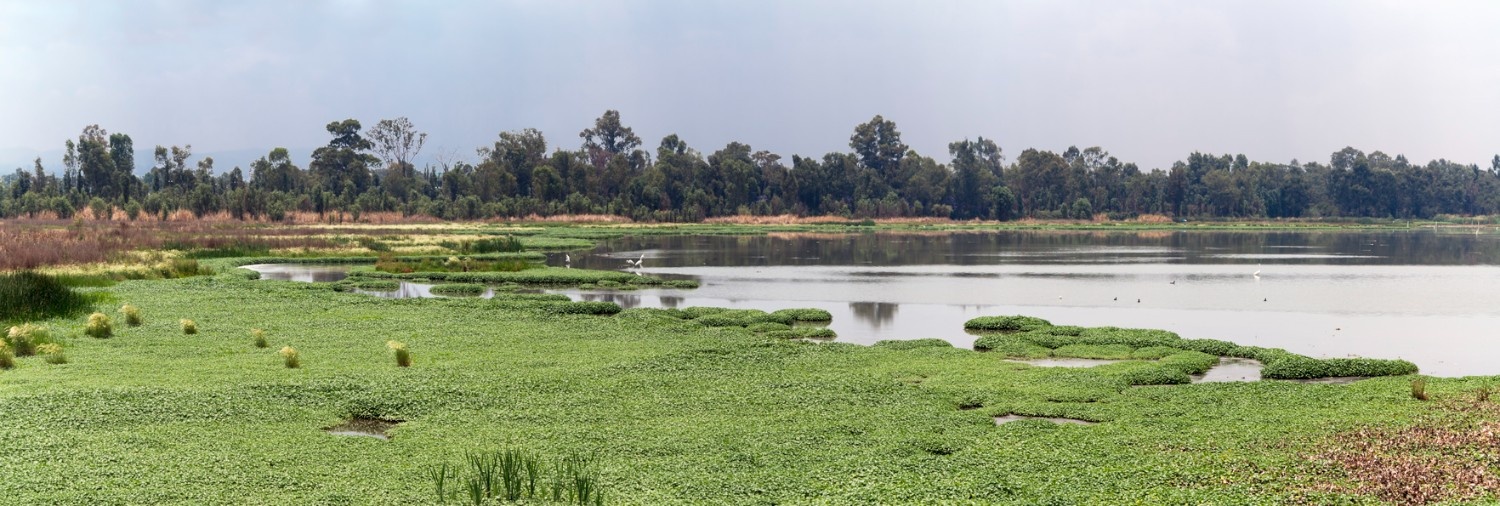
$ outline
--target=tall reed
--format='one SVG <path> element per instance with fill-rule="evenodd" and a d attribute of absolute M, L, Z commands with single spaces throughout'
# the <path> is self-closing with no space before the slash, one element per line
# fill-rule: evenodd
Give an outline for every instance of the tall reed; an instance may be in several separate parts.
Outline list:
<path fill-rule="evenodd" d="M 406 344 L 392 340 L 387 342 L 387 347 L 394 352 L 396 361 L 398 367 L 409 367 L 411 364 L 411 356 Z"/>

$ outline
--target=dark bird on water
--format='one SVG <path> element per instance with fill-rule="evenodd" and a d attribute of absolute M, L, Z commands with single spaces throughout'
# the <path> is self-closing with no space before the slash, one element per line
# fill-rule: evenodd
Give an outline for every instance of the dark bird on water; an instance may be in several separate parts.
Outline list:
<path fill-rule="evenodd" d="M 1114 297 L 1113 301 L 1114 299 L 1114 301 L 1118 301 L 1118 297 Z"/>
<path fill-rule="evenodd" d="M 1137 303 L 1140 303 L 1141 301 L 1141 299 L 1137 299 Z"/>
<path fill-rule="evenodd" d="M 1169 284 L 1175 285 L 1176 281 L 1177 280 L 1171 280 Z"/>

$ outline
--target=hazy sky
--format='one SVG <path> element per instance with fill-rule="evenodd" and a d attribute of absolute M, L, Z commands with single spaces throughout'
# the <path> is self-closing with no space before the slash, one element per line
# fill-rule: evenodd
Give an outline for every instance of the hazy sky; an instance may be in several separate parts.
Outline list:
<path fill-rule="evenodd" d="M 1404 154 L 1418 162 L 1440 157 L 1484 165 L 1500 150 L 1500 1 L 936 1 L 356 1 L 117 1 L 0 0 L 0 160 L 6 171 L 40 151 L 52 157 L 88 123 L 133 136 L 140 155 L 155 145 L 193 144 L 196 154 L 221 153 L 220 170 L 284 145 L 300 160 L 328 140 L 325 123 L 351 117 L 366 124 L 403 115 L 430 134 L 427 153 L 467 159 L 502 131 L 533 127 L 544 131 L 551 147 L 577 148 L 578 134 L 606 109 L 616 109 L 652 150 L 664 135 L 676 133 L 705 155 L 734 140 L 786 156 L 845 151 L 853 127 L 879 113 L 896 122 L 908 145 L 945 162 L 947 142 L 978 136 L 996 139 L 1011 160 L 1027 147 L 1056 150 L 1097 145 L 1144 168 L 1166 167 L 1193 151 L 1243 153 L 1255 160 L 1323 160 L 1344 146 Z"/>

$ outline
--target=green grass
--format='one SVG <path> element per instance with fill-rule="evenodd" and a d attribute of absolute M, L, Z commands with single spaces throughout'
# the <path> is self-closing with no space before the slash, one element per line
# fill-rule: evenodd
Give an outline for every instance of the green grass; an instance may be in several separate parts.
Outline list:
<path fill-rule="evenodd" d="M 1342 386 L 1268 382 L 1131 387 L 1154 376 L 1180 378 L 1215 357 L 1196 350 L 1086 369 L 1043 368 L 1005 362 L 1002 356 L 918 341 L 866 346 L 781 340 L 743 327 L 708 327 L 692 320 L 730 310 L 624 310 L 599 303 L 584 306 L 542 294 L 503 294 L 499 299 L 386 299 L 290 282 L 256 281 L 228 272 L 210 277 L 126 282 L 103 289 L 161 315 L 113 340 L 67 339 L 67 365 L 49 365 L 40 357 L 16 357 L 14 369 L 0 371 L 0 497 L 17 504 L 434 504 L 433 468 L 461 466 L 465 451 L 519 447 L 546 456 L 593 455 L 594 485 L 614 504 L 1257 504 L 1313 503 L 1374 504 L 1374 499 L 1311 486 L 1344 479 L 1336 470 L 1304 457 L 1334 434 L 1364 426 L 1401 427 L 1444 414 L 1433 407 L 1446 400 L 1469 400 L 1494 378 L 1426 379 L 1427 403 L 1412 399 L 1410 377 L 1378 378 Z M 332 436 L 322 430 L 353 415 L 406 421 L 390 431 L 390 441 Z M 1165 334 L 1062 329 L 1099 346 L 1161 339 Z M 1008 413 L 1098 420 L 1095 426 L 1060 426 L 1032 421 L 995 426 L 991 417 Z M 393 367 L 388 336 L 398 336 L 423 358 L 411 367 Z M 252 327 L 276 337 L 276 348 L 246 347 L 244 332 Z M 175 319 L 189 315 L 207 322 L 197 338 L 184 338 Z M 55 318 L 39 322 L 55 329 L 79 329 L 78 319 Z M 297 349 L 302 368 L 286 368 L 281 346 Z M 446 484 L 461 490 L 465 477 Z"/>
<path fill-rule="evenodd" d="M 0 322 L 12 322 L 16 323 L 40 320 L 58 316 L 69 316 L 84 313 L 91 305 L 91 301 L 85 296 L 75 292 L 53 276 L 26 271 L 0 274 L 0 317 Z"/>

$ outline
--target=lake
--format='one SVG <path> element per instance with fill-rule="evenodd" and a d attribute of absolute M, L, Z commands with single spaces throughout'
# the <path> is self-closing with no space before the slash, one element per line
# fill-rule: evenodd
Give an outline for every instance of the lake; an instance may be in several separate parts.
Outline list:
<path fill-rule="evenodd" d="M 626 308 L 710 306 L 771 310 L 792 307 L 815 307 L 831 311 L 838 341 L 867 344 L 886 339 L 940 338 L 968 348 L 976 337 L 963 332 L 963 321 L 982 315 L 1026 314 L 1066 325 L 1157 328 L 1174 331 L 1187 338 L 1215 338 L 1248 345 L 1282 348 L 1315 357 L 1401 358 L 1415 362 L 1426 375 L 1453 376 L 1500 374 L 1500 235 L 1423 231 L 1216 232 L 1164 231 L 1128 232 L 1047 231 L 854 233 L 850 234 L 778 233 L 758 236 L 644 236 L 607 240 L 590 253 L 572 252 L 572 267 L 624 270 L 627 260 L 643 258 L 640 274 L 699 280 L 697 290 L 556 290 L 578 300 L 612 301 Z M 267 278 L 327 281 L 330 275 L 322 274 L 270 274 Z M 424 285 L 410 284 L 386 296 L 426 296 Z M 563 254 L 549 255 L 549 265 L 563 265 Z M 293 269 L 289 266 L 263 266 L 262 272 Z"/>
<path fill-rule="evenodd" d="M 967 233 L 772 234 L 764 236 L 629 237 L 606 242 L 589 255 L 573 254 L 574 267 L 621 269 L 626 258 L 644 258 L 642 274 L 690 277 L 702 283 L 698 290 L 652 290 L 633 292 L 563 291 L 581 300 L 609 300 L 626 307 L 720 306 L 738 308 L 818 307 L 832 312 L 839 342 L 871 343 L 885 339 L 941 338 L 967 348 L 975 338 L 962 330 L 962 322 L 981 315 L 1026 314 L 1069 325 L 1161 328 L 1192 338 L 1216 338 L 1243 344 L 1282 348 L 1315 357 L 1403 358 L 1417 363 L 1424 373 L 1442 376 L 1500 375 L 1500 236 L 1418 230 L 1369 232 L 1144 232 L 1018 231 Z"/>

